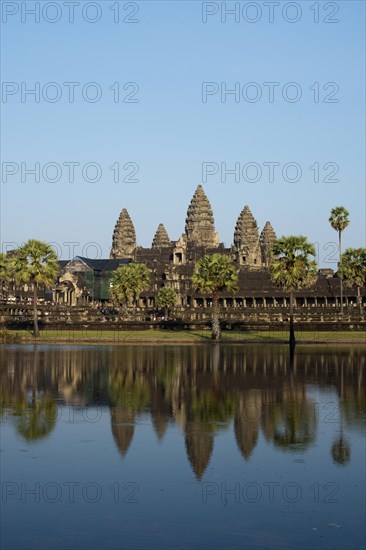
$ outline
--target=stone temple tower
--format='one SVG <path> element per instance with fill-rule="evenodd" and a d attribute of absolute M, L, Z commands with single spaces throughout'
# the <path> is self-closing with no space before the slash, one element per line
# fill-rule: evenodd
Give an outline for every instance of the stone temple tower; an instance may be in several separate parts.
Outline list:
<path fill-rule="evenodd" d="M 262 263 L 265 267 L 269 267 L 271 256 L 271 249 L 277 237 L 270 222 L 267 221 L 261 233 L 260 238 L 260 242 L 262 257 Z"/>
<path fill-rule="evenodd" d="M 214 220 L 213 214 L 210 203 L 201 185 L 199 185 L 196 190 L 188 208 L 185 226 L 185 232 L 187 239 L 187 243 L 194 243 L 195 246 L 199 247 L 214 248 L 219 245 L 219 238 L 217 233 L 215 233 Z"/>
<path fill-rule="evenodd" d="M 166 248 L 167 247 L 171 246 L 171 242 L 169 238 L 168 234 L 163 224 L 159 224 L 152 243 L 152 249 Z"/>
<path fill-rule="evenodd" d="M 121 212 L 115 226 L 112 242 L 112 248 L 110 254 L 110 258 L 112 259 L 131 258 L 135 252 L 136 246 L 136 235 L 134 226 L 126 208 L 124 208 Z"/>
<path fill-rule="evenodd" d="M 240 265 L 251 267 L 261 267 L 262 263 L 258 229 L 257 223 L 252 214 L 248 206 L 246 204 L 240 214 L 237 221 L 234 234 L 234 242 L 233 251 Z"/>

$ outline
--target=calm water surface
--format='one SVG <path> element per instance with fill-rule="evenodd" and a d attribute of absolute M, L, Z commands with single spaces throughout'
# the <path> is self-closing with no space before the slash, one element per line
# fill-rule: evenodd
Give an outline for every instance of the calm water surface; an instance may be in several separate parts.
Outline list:
<path fill-rule="evenodd" d="M 291 362 L 287 348 L 232 345 L 172 346 L 1 346 L 1 549 L 221 549 L 361 549 L 365 547 L 365 348 L 299 348 Z"/>

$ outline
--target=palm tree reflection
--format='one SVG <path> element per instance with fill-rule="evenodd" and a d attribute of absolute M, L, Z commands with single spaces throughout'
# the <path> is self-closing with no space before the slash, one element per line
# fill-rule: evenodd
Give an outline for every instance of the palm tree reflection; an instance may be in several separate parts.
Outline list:
<path fill-rule="evenodd" d="M 343 466 L 349 463 L 351 459 L 351 449 L 349 443 L 345 439 L 342 434 L 337 441 L 335 441 L 332 446 L 331 451 L 333 461 L 337 464 Z"/>
<path fill-rule="evenodd" d="M 332 445 L 331 456 L 336 464 L 348 465 L 351 457 L 349 440 L 345 431 L 363 430 L 366 415 L 365 384 L 362 372 L 365 365 L 365 352 L 354 349 L 346 351 L 297 351 L 295 356 L 289 358 L 288 349 L 214 345 L 209 346 L 163 346 L 140 347 L 130 346 L 99 350 L 77 348 L 60 351 L 53 349 L 3 349 L 1 357 L 1 412 L 10 415 L 11 422 L 19 435 L 28 441 L 42 440 L 51 434 L 57 422 L 57 403 L 67 403 L 75 407 L 98 404 L 110 409 L 111 433 L 122 457 L 126 457 L 131 446 L 139 419 L 149 415 L 158 440 L 162 443 L 170 425 L 178 425 L 184 437 L 187 458 L 197 479 L 202 479 L 214 452 L 215 438 L 225 431 L 231 430 L 244 461 L 252 460 L 260 438 L 280 452 L 306 452 L 317 438 L 317 421 L 315 405 L 309 396 L 307 386 L 310 382 L 320 388 L 336 387 L 340 397 L 341 414 L 339 435 Z"/>
<path fill-rule="evenodd" d="M 57 408 L 53 399 L 48 397 L 38 399 L 32 399 L 32 402 L 24 407 L 24 403 L 19 404 L 13 413 L 18 417 L 16 425 L 17 433 L 23 437 L 26 441 L 34 441 L 46 438 L 52 431 L 56 425 L 57 415 Z"/>
<path fill-rule="evenodd" d="M 339 407 L 339 436 L 332 445 L 331 450 L 331 455 L 334 463 L 340 466 L 344 466 L 350 462 L 351 458 L 351 448 L 349 443 L 344 435 L 343 417 L 344 413 L 343 411 L 344 395 L 344 370 L 342 365 L 341 368 L 341 377 Z"/>

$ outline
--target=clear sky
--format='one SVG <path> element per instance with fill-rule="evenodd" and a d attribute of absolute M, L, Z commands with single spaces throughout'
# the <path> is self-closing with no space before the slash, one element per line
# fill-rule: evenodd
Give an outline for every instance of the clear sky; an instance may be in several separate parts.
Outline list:
<path fill-rule="evenodd" d="M 173 1 L 112 2 L 80 2 L 2 2 L 2 143 L 1 242 L 4 250 L 34 237 L 57 244 L 63 259 L 74 254 L 108 258 L 114 225 L 122 208 L 127 207 L 135 225 L 138 244 L 149 247 L 158 224 L 163 222 L 171 239 L 177 240 L 183 231 L 187 207 L 198 183 L 202 183 L 210 200 L 221 241 L 230 247 L 236 220 L 245 203 L 249 205 L 261 229 L 269 219 L 278 235 L 303 234 L 319 245 L 319 265 L 334 267 L 336 234 L 327 223 L 331 207 L 342 205 L 349 209 L 351 224 L 344 234 L 344 246 L 365 246 L 365 110 L 365 3 L 361 1 L 321 2 L 225 2 Z M 39 181 L 25 170 L 34 168 L 39 162 Z M 236 167 L 237 175 L 223 172 Z M 25 93 L 33 87 L 37 94 Z M 236 8 L 234 15 L 224 12 Z"/>

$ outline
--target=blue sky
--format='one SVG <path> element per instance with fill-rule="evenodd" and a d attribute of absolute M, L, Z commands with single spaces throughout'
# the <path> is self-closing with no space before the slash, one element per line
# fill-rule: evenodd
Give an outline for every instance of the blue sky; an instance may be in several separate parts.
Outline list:
<path fill-rule="evenodd" d="M 220 240 L 231 246 L 236 219 L 245 204 L 249 205 L 261 228 L 270 219 L 277 234 L 304 234 L 319 245 L 319 265 L 334 267 L 335 255 L 331 244 L 338 238 L 327 222 L 331 207 L 345 205 L 350 212 L 351 224 L 344 234 L 344 246 L 365 246 L 364 29 L 365 5 L 362 1 L 280 3 L 274 7 L 274 22 L 269 22 L 268 7 L 262 2 L 239 2 L 239 23 L 232 14 L 222 23 L 221 2 L 177 1 L 119 2 L 120 22 L 113 22 L 117 2 L 108 1 L 76 3 L 73 24 L 65 2 L 39 2 L 40 22 L 22 11 L 22 2 L 2 2 L 2 147 L 1 238 L 3 249 L 35 237 L 57 244 L 59 253 L 67 260 L 73 245 L 74 254 L 108 257 L 114 224 L 122 208 L 127 208 L 134 222 L 139 245 L 149 247 L 158 224 L 163 222 L 171 239 L 178 239 L 183 231 L 187 207 L 198 183 L 202 183 L 212 205 Z M 222 177 L 221 163 L 229 169 L 240 167 L 239 182 L 233 176 Z M 30 95 L 21 98 L 21 90 L 33 88 L 39 83 L 39 103 Z M 218 170 L 203 182 L 202 165 L 207 161 Z M 96 173 L 91 165 L 83 178 L 82 168 L 89 162 L 99 166 L 100 181 L 90 182 Z M 214 83 L 210 89 L 220 90 L 201 101 L 204 82 Z M 40 182 L 23 169 L 40 163 Z M 74 103 L 69 102 L 67 82 L 76 82 Z M 110 166 L 120 163 L 120 181 L 115 182 Z M 61 169 L 59 182 L 50 182 L 57 171 L 47 163 L 56 163 Z M 74 182 L 69 181 L 69 162 L 76 162 Z M 138 165 L 135 182 L 122 181 Z M 268 163 L 276 163 L 273 181 L 269 181 Z M 221 96 L 219 92 L 236 88 L 241 94 Z M 89 19 L 99 14 L 100 20 L 92 24 L 83 18 L 82 8 Z M 275 82 L 273 102 L 269 101 L 269 82 Z M 88 101 L 98 89 L 102 94 L 99 102 Z M 219 11 L 202 22 L 202 11 Z M 249 102 L 255 92 L 262 95 L 258 102 Z M 120 102 L 114 102 L 117 86 L 119 82 Z M 302 93 L 298 102 L 290 102 L 295 93 Z M 138 20 L 135 24 L 121 21 L 125 17 Z M 36 2 L 25 2 L 27 9 L 34 9 Z M 129 95 L 138 102 L 122 102 Z M 52 102 L 55 93 L 61 93 L 60 100 Z M 316 8 L 319 12 L 319 23 L 314 22 Z M 233 8 L 236 2 L 226 2 L 227 9 Z M 284 19 L 300 18 L 294 24 Z M 319 165 L 319 181 L 314 180 Z M 259 20 L 249 23 L 244 17 Z"/>

